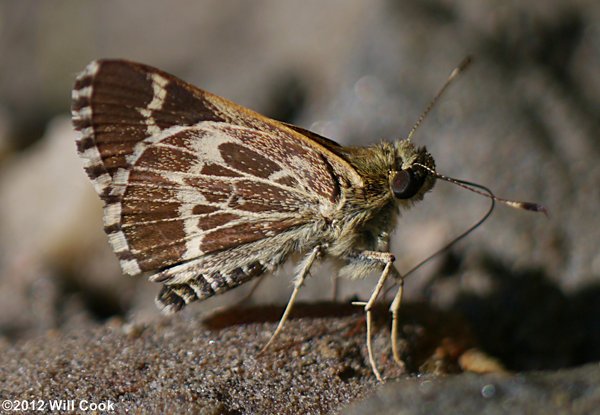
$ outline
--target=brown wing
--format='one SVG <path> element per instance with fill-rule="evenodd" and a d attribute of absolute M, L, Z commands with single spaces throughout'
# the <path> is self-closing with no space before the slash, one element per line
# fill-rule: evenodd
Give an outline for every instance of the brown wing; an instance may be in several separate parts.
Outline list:
<path fill-rule="evenodd" d="M 310 220 L 317 214 L 333 207 L 337 201 L 340 180 L 357 187 L 362 181 L 348 163 L 318 143 L 282 124 L 199 89 L 154 68 L 126 61 L 105 60 L 92 62 L 77 79 L 73 93 L 73 123 L 82 134 L 76 143 L 87 172 L 105 203 L 105 229 L 125 273 L 132 274 L 166 268 L 214 252 L 269 237 Z"/>

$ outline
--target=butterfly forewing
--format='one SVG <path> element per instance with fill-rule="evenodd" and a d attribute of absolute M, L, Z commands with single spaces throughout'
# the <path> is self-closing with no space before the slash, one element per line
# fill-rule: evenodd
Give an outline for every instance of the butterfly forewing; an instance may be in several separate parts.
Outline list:
<path fill-rule="evenodd" d="M 73 94 L 73 116 L 75 127 L 82 133 L 77 144 L 87 172 L 105 203 L 104 227 L 125 273 L 158 272 L 181 283 L 199 273 L 206 273 L 210 266 L 211 254 L 246 246 L 247 259 L 236 254 L 231 269 L 253 269 L 252 274 L 263 267 L 257 260 L 258 243 L 311 222 L 335 208 L 343 183 L 358 183 L 361 179 L 346 162 L 313 140 L 279 123 L 197 88 L 154 68 L 125 61 L 97 61 L 91 63 L 77 80 Z"/>

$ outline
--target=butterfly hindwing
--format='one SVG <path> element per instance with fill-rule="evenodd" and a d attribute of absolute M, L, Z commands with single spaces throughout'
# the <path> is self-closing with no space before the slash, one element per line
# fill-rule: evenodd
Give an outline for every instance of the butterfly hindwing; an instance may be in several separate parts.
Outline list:
<path fill-rule="evenodd" d="M 135 254 L 140 270 L 154 270 L 275 235 L 289 228 L 312 220 L 322 200 L 315 194 L 306 190 L 299 177 L 280 163 L 269 159 L 239 139 L 246 134 L 260 135 L 261 133 L 246 128 L 219 123 L 207 122 L 197 127 L 190 127 L 170 134 L 145 149 L 127 172 L 117 176 L 114 183 L 115 189 L 124 189 L 119 201 L 113 202 L 120 205 L 119 215 L 106 215 L 106 221 L 114 220 L 127 241 L 129 251 Z M 108 232 L 115 251 L 120 237 L 118 233 Z"/>

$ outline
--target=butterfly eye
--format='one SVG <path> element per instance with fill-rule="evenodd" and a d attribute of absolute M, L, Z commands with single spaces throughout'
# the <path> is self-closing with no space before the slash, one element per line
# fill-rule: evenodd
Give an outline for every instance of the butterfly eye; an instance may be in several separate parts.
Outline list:
<path fill-rule="evenodd" d="M 396 172 L 392 180 L 391 187 L 396 198 L 401 199 L 406 199 L 410 198 L 416 194 L 424 183 L 424 177 L 416 176 L 412 170 L 408 169 Z"/>

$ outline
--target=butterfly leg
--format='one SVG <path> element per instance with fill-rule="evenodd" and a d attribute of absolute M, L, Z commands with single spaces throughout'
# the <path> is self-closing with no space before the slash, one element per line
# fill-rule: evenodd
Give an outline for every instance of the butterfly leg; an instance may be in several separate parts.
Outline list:
<path fill-rule="evenodd" d="M 238 299 L 231 304 L 220 306 L 212 309 L 212 314 L 217 314 L 224 310 L 226 310 L 239 307 L 243 307 L 250 299 L 259 287 L 266 277 L 265 275 L 261 275 L 257 277 L 257 278 L 250 290 L 250 291 L 245 294 L 239 299 Z"/>
<path fill-rule="evenodd" d="M 336 303 L 338 296 L 339 284 L 339 280 L 338 276 L 334 274 L 331 279 L 332 285 L 332 302 Z"/>
<path fill-rule="evenodd" d="M 398 348 L 398 328 L 399 322 L 398 317 L 398 313 L 401 306 L 403 295 L 404 282 L 404 278 L 397 272 L 396 278 L 398 285 L 398 290 L 391 304 L 390 309 L 392 316 L 392 326 L 391 330 L 392 348 L 393 356 L 395 361 L 400 367 L 404 369 L 406 364 L 401 360 L 400 355 Z"/>
<path fill-rule="evenodd" d="M 304 282 L 314 261 L 321 255 L 321 246 L 316 246 L 300 265 L 299 271 L 294 282 L 294 289 L 283 314 L 276 329 L 275 330 L 266 345 L 261 349 L 260 354 L 264 353 L 273 342 L 274 340 L 281 331 L 292 310 L 295 301 L 300 289 Z"/>
<path fill-rule="evenodd" d="M 383 379 L 378 369 L 374 358 L 372 344 L 372 308 L 377 298 L 384 286 L 386 281 L 393 269 L 393 264 L 395 257 L 390 253 L 374 251 L 364 251 L 360 253 L 360 257 L 371 262 L 377 262 L 385 264 L 383 271 L 369 299 L 366 303 L 354 303 L 357 304 L 364 305 L 364 309 L 366 314 L 367 336 L 367 347 L 370 365 L 374 374 L 379 381 L 383 383 Z"/>
<path fill-rule="evenodd" d="M 234 306 L 241 306 L 250 300 L 250 299 L 257 290 L 264 280 L 266 276 L 262 275 L 257 278 L 250 290 L 238 300 L 234 303 Z"/>

